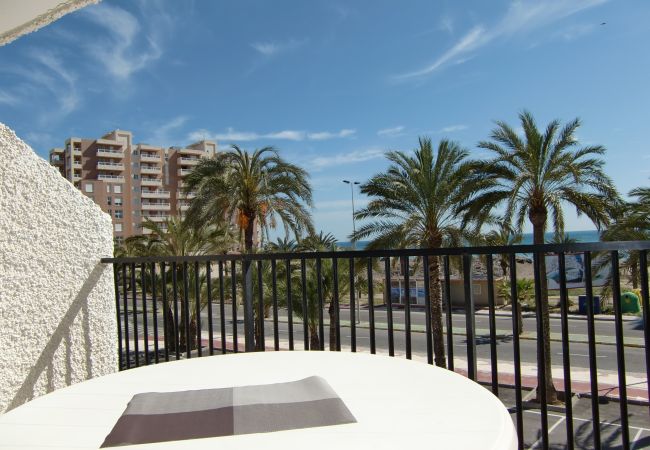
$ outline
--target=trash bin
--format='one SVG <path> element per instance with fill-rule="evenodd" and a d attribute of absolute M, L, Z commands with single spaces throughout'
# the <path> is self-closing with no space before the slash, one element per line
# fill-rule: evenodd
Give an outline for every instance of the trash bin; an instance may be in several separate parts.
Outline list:
<path fill-rule="evenodd" d="M 641 311 L 639 298 L 634 292 L 626 292 L 621 295 L 621 313 L 637 313 Z"/>
<path fill-rule="evenodd" d="M 587 315 L 587 296 L 583 295 L 578 296 L 579 308 L 579 314 Z M 594 314 L 601 314 L 600 296 L 593 296 L 592 301 Z"/>

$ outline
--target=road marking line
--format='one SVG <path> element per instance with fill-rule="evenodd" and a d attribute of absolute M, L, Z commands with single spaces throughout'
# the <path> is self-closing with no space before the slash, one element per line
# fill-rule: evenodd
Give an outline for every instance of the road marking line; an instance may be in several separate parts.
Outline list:
<path fill-rule="evenodd" d="M 633 439 L 633 441 L 631 444 L 630 450 L 634 450 L 635 447 L 643 430 L 642 429 L 638 429 L 640 430 L 638 431 Z"/>
<path fill-rule="evenodd" d="M 637 426 L 629 425 L 629 428 L 644 431 L 650 432 L 650 428 L 646 428 Z M 600 423 L 601 425 L 614 426 L 621 428 L 622 427 L 620 424 L 602 421 Z M 576 417 L 574 417 L 571 419 L 583 422 L 593 422 L 593 419 L 587 419 Z M 524 412 L 530 413 L 532 414 L 541 415 L 541 412 L 539 411 L 524 410 Z M 560 418 L 565 416 L 559 414 L 547 413 L 548 416 L 556 417 Z"/>
<path fill-rule="evenodd" d="M 589 355 L 585 354 L 583 354 L 569 353 L 569 356 L 576 356 L 585 357 L 589 357 Z M 609 356 L 603 355 L 597 355 L 594 357 L 599 358 L 606 358 Z M 561 356 L 562 354 L 563 353 L 559 352 L 555 354 Z"/>
<path fill-rule="evenodd" d="M 551 436 L 550 435 L 555 428 L 566 420 L 566 416 L 562 416 L 555 424 L 548 429 L 548 430 L 547 436 Z M 538 444 L 542 441 L 542 437 L 540 437 L 537 441 L 536 440 L 530 448 L 531 450 L 537 447 Z"/>

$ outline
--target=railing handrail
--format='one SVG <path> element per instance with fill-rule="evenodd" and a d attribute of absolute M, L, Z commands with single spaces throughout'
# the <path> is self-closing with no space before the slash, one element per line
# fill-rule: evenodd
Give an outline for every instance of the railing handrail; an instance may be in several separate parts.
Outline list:
<path fill-rule="evenodd" d="M 484 246 L 400 249 L 366 250 L 351 250 L 316 252 L 298 252 L 235 254 L 218 254 L 194 256 L 156 256 L 112 258 L 102 258 L 101 263 L 120 263 L 169 262 L 182 262 L 230 261 L 234 260 L 239 261 L 321 259 L 333 258 L 340 259 L 347 258 L 388 257 L 409 256 L 413 257 L 422 256 L 454 256 L 466 254 L 477 255 L 502 254 L 559 253 L 614 251 L 650 250 L 650 241 L 601 241 L 593 242 L 562 244 L 534 244 L 503 246 Z"/>

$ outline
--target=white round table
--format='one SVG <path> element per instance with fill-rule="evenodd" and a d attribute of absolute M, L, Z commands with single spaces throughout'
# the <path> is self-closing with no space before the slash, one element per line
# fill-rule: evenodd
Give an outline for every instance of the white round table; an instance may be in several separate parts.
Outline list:
<path fill-rule="evenodd" d="M 502 403 L 485 388 L 455 373 L 419 362 L 373 355 L 352 353 L 293 351 L 224 355 L 171 362 L 121 372 L 83 382 L 45 395 L 0 416 L 0 448 L 23 449 L 98 449 L 134 395 L 143 392 L 160 392 L 218 388 L 288 382 L 316 375 L 323 377 L 336 392 L 356 418 L 358 423 L 282 431 L 119 447 L 139 449 L 294 449 L 399 449 L 403 448 L 511 450 L 517 448 L 516 432 L 510 416 Z"/>

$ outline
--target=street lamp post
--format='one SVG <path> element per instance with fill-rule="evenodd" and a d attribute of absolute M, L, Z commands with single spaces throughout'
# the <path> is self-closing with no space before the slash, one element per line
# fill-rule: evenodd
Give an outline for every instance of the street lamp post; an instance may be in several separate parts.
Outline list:
<path fill-rule="evenodd" d="M 351 241 L 352 250 L 356 250 L 356 241 L 355 237 L 356 231 L 355 217 L 354 196 L 354 186 L 360 184 L 360 182 L 351 180 L 343 180 L 344 183 L 350 185 L 351 191 L 352 216 L 353 233 Z M 361 291 L 359 290 L 358 292 L 356 305 L 357 307 L 357 318 L 356 322 L 360 324 L 360 303 Z"/>

